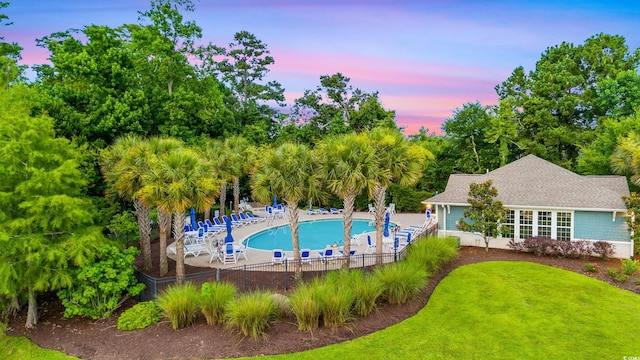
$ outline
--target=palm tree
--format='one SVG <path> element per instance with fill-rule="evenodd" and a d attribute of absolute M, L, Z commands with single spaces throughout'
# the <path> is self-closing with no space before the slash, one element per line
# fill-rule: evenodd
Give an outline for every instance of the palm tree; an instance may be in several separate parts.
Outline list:
<path fill-rule="evenodd" d="M 107 191 L 114 191 L 125 200 L 132 201 L 134 206 L 134 213 L 137 218 L 140 237 L 140 246 L 143 258 L 143 268 L 148 271 L 152 268 L 152 263 L 150 239 L 151 226 L 150 222 L 149 207 L 144 204 L 137 194 L 144 184 L 143 177 L 149 170 L 148 160 L 149 154 L 148 141 L 132 134 L 117 139 L 113 145 L 102 152 L 100 161 L 103 174 L 110 187 Z"/>
<path fill-rule="evenodd" d="M 163 211 L 162 208 L 158 207 L 159 244 L 159 260 L 160 264 L 159 268 L 160 276 L 164 276 L 168 272 L 167 243 L 167 235 L 170 234 L 171 228 L 171 213 Z M 173 138 L 151 138 L 149 142 L 150 152 L 150 156 L 159 157 L 165 156 L 179 149 L 183 146 L 183 142 L 181 140 Z M 148 199 L 141 199 L 149 206 L 155 206 L 159 199 L 146 198 Z"/>
<path fill-rule="evenodd" d="M 401 132 L 396 129 L 384 128 L 375 128 L 369 135 L 371 142 L 375 149 L 379 170 L 374 177 L 375 181 L 373 191 L 375 207 L 376 237 L 376 251 L 379 256 L 382 252 L 382 240 L 383 238 L 382 229 L 384 218 L 386 191 L 389 186 L 393 181 L 397 181 L 401 186 L 408 186 L 413 184 L 418 181 L 422 173 L 424 163 L 426 156 L 433 156 L 425 149 L 416 145 L 410 145 Z M 377 261 L 381 263 L 383 258 L 378 257 Z"/>
<path fill-rule="evenodd" d="M 274 150 L 268 151 L 261 158 L 251 179 L 252 193 L 257 200 L 268 203 L 274 193 L 286 202 L 288 218 L 292 236 L 292 246 L 294 254 L 294 271 L 296 278 L 301 278 L 300 254 L 298 232 L 298 204 L 303 200 L 311 198 L 324 198 L 326 194 L 322 193 L 322 176 L 319 164 L 313 151 L 307 146 L 302 144 L 284 143 Z"/>
<path fill-rule="evenodd" d="M 185 210 L 192 207 L 201 210 L 212 203 L 219 189 L 219 184 L 211 175 L 211 165 L 203 159 L 192 149 L 184 147 L 160 157 L 154 157 L 151 165 L 152 171 L 146 174 L 144 180 L 144 186 L 140 191 L 141 198 L 156 199 L 156 203 L 159 209 L 165 212 L 173 214 L 173 231 L 176 247 L 176 282 L 181 283 L 184 279 L 185 272 L 184 265 L 184 234 Z"/>
<path fill-rule="evenodd" d="M 227 158 L 226 163 L 228 166 L 227 170 L 233 183 L 234 209 L 237 216 L 239 213 L 239 207 L 240 189 L 239 185 L 240 179 L 248 173 L 252 163 L 251 150 L 251 146 L 248 140 L 238 135 L 226 139 L 224 143 L 224 152 Z"/>
<path fill-rule="evenodd" d="M 358 135 L 351 133 L 328 139 L 319 145 L 319 153 L 321 157 L 323 176 L 329 189 L 343 200 L 344 231 L 343 252 L 348 259 L 350 251 L 350 243 L 355 197 L 367 188 L 370 198 L 379 171 L 374 149 L 366 135 Z M 345 261 L 347 267 L 349 262 Z"/>
<path fill-rule="evenodd" d="M 229 158 L 225 150 L 224 143 L 222 140 L 216 139 L 208 139 L 203 146 L 203 152 L 208 162 L 212 165 L 215 172 L 214 177 L 218 178 L 220 182 L 220 216 L 225 215 L 225 207 L 227 187 L 228 182 L 231 181 L 231 176 L 228 170 L 230 166 L 228 162 Z M 210 218 L 210 205 L 205 210 L 205 218 Z"/>
<path fill-rule="evenodd" d="M 618 145 L 611 158 L 611 165 L 614 172 L 618 174 L 631 174 L 630 180 L 636 185 L 640 186 L 640 134 L 632 132 L 629 135 L 620 139 Z"/>

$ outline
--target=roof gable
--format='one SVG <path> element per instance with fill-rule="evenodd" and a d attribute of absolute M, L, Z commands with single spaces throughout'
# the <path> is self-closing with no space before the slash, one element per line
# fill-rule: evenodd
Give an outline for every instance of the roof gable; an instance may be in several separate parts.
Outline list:
<path fill-rule="evenodd" d="M 481 183 L 491 179 L 498 190 L 498 195 L 496 199 L 502 201 L 506 207 L 539 207 L 610 210 L 626 210 L 625 205 L 621 197 L 629 194 L 626 178 L 619 176 L 582 176 L 533 155 L 528 155 L 522 158 L 486 174 L 474 175 L 466 175 L 452 174 L 444 192 L 425 201 L 440 204 L 467 204 L 468 192 L 470 183 Z"/>

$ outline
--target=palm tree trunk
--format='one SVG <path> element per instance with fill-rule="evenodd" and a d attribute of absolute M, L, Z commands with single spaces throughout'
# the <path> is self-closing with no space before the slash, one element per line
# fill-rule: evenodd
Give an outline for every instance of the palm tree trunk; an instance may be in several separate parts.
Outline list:
<path fill-rule="evenodd" d="M 290 228 L 291 228 L 292 242 L 293 253 L 294 259 L 294 276 L 296 280 L 302 279 L 302 269 L 300 261 L 299 231 L 299 221 L 298 206 L 297 202 L 287 202 L 287 210 Z"/>
<path fill-rule="evenodd" d="M 239 179 L 234 179 L 233 184 L 234 205 L 234 207 L 236 216 L 240 215 L 239 214 L 239 196 L 240 192 L 239 183 Z"/>
<path fill-rule="evenodd" d="M 175 241 L 176 251 L 176 282 L 180 284 L 184 281 L 185 276 L 184 259 L 184 225 L 185 219 L 184 210 L 179 212 L 174 212 L 173 225 L 173 233 Z"/>
<path fill-rule="evenodd" d="M 143 258 L 143 269 L 147 271 L 151 270 L 152 266 L 152 259 L 150 242 L 150 238 L 151 228 L 150 221 L 149 208 L 145 205 L 138 199 L 134 200 L 134 204 L 135 214 L 137 218 L 140 238 L 140 246 Z"/>
<path fill-rule="evenodd" d="M 221 186 L 220 199 L 220 214 L 218 215 L 222 216 L 225 215 L 225 205 L 226 199 L 227 183 L 225 182 L 223 182 Z"/>
<path fill-rule="evenodd" d="M 170 225 L 171 221 L 171 213 L 166 213 L 160 209 L 158 209 L 159 234 L 160 260 L 159 258 L 160 266 L 160 276 L 166 275 L 168 271 L 168 263 L 166 250 L 167 244 L 167 239 L 168 231 L 171 231 Z"/>
<path fill-rule="evenodd" d="M 378 265 L 382 264 L 383 238 L 383 225 L 385 212 L 385 208 L 386 188 L 380 184 L 376 184 L 374 188 L 375 221 L 376 235 L 376 264 Z"/>
<path fill-rule="evenodd" d="M 25 327 L 29 329 L 34 327 L 38 323 L 37 304 L 36 294 L 30 285 L 28 291 L 28 309 Z"/>
<path fill-rule="evenodd" d="M 354 204 L 356 195 L 355 192 L 347 192 L 343 200 L 344 214 L 344 233 L 343 250 L 344 256 L 346 260 L 343 264 L 343 268 L 348 268 L 350 263 L 349 261 L 350 251 L 350 243 L 353 218 Z"/>

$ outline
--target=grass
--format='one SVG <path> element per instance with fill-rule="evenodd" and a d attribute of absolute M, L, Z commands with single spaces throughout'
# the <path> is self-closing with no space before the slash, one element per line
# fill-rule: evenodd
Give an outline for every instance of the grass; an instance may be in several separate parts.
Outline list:
<path fill-rule="evenodd" d="M 568 358 L 591 359 L 620 359 L 626 356 L 640 356 L 640 346 L 637 335 L 640 331 L 640 296 L 579 274 L 551 267 L 525 262 L 487 262 L 459 267 L 441 281 L 426 306 L 415 316 L 386 329 L 355 340 L 299 353 L 275 356 L 267 358 L 311 359 L 340 357 L 345 358 L 366 354 L 367 359 L 529 359 Z"/>
<path fill-rule="evenodd" d="M 21 360 L 25 359 L 36 360 L 65 360 L 78 359 L 75 357 L 69 356 L 61 352 L 53 350 L 43 349 L 34 344 L 27 337 L 17 337 L 7 336 L 0 332 L 0 359 L 9 360 Z"/>

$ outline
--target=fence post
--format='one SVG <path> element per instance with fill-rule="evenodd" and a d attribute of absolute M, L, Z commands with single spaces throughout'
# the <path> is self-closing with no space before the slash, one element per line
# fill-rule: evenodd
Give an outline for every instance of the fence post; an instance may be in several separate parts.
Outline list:
<path fill-rule="evenodd" d="M 247 264 L 243 265 L 243 288 L 245 293 L 247 292 L 246 279 L 246 265 Z"/>

